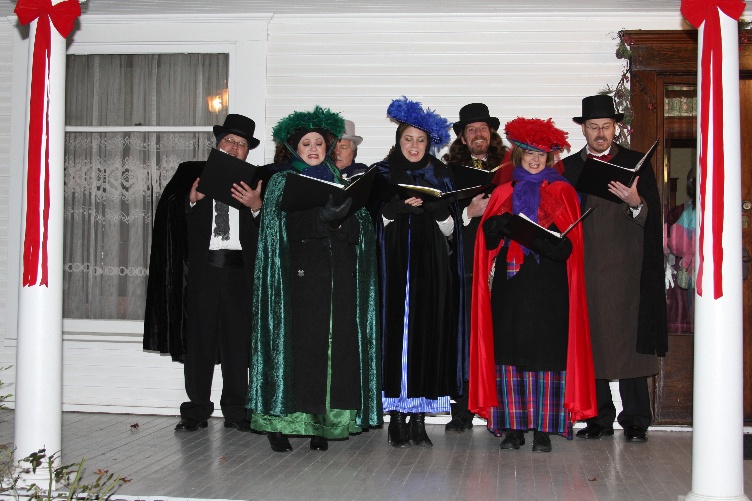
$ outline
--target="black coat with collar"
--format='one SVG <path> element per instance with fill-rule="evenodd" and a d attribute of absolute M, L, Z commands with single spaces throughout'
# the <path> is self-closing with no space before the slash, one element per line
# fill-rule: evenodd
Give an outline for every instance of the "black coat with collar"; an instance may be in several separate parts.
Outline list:
<path fill-rule="evenodd" d="M 640 279 L 640 301 L 636 352 L 644 354 L 653 354 L 664 357 L 668 349 L 666 301 L 663 278 L 664 271 L 663 250 L 662 207 L 652 165 L 643 165 L 636 188 L 648 209 L 644 230 L 643 255 Z M 588 152 L 584 149 L 563 159 L 564 171 L 563 176 L 575 187 L 583 168 Z M 610 152 L 612 156 L 608 162 L 623 166 L 634 166 L 644 154 L 613 144 Z M 580 192 L 581 204 L 585 205 L 587 194 Z"/>
<path fill-rule="evenodd" d="M 204 198 L 191 209 L 188 202 L 190 189 L 205 167 L 206 161 L 192 161 L 181 163 L 172 178 L 165 187 L 158 203 L 154 218 L 145 311 L 143 349 L 171 355 L 173 361 L 182 361 L 186 343 L 186 292 L 189 281 L 206 263 L 211 235 L 212 199 Z M 244 258 L 244 273 L 248 282 L 252 286 L 258 236 L 257 223 L 249 210 L 240 210 L 240 237 Z M 194 263 L 192 272 L 188 262 Z"/>

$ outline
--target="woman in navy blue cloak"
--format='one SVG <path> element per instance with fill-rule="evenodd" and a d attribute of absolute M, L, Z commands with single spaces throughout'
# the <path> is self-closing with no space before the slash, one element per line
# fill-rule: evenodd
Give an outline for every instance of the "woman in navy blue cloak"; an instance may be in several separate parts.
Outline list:
<path fill-rule="evenodd" d="M 383 199 L 375 213 L 379 250 L 383 372 L 383 406 L 390 413 L 389 440 L 394 447 L 411 445 L 432 446 L 425 430 L 425 413 L 450 412 L 449 395 L 458 393 L 459 387 L 467 376 L 463 353 L 467 346 L 461 274 L 462 266 L 461 222 L 457 203 L 398 188 L 402 184 L 433 188 L 445 192 L 454 190 L 450 170 L 439 160 L 427 152 L 429 144 L 440 146 L 449 140 L 449 123 L 431 110 L 424 110 L 419 103 L 404 98 L 393 101 L 386 113 L 398 123 L 395 145 L 385 160 L 378 163 L 377 189 Z"/>

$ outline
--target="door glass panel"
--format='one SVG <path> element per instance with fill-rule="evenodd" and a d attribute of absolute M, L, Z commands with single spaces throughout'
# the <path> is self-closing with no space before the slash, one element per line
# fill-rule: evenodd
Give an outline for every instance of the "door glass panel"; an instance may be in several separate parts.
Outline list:
<path fill-rule="evenodd" d="M 668 311 L 668 325 L 670 333 L 692 335 L 694 330 L 695 247 L 695 194 L 697 91 L 696 85 L 666 84 L 664 88 L 664 172 L 666 183 L 664 193 L 664 250 L 666 258 L 666 291 Z"/>

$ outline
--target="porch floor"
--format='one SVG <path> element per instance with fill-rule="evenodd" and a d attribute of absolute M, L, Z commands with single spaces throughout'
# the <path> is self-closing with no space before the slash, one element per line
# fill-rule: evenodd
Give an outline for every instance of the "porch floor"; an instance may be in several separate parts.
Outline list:
<path fill-rule="evenodd" d="M 307 438 L 292 438 L 293 453 L 272 453 L 265 436 L 223 428 L 223 419 L 211 418 L 208 429 L 179 434 L 172 431 L 179 418 L 162 416 L 78 413 L 63 413 L 63 462 L 67 464 L 85 457 L 87 474 L 103 468 L 131 479 L 119 488 L 113 500 L 124 494 L 129 499 L 184 498 L 250 500 L 324 499 L 329 500 L 435 500 L 458 499 L 489 500 L 675 500 L 691 490 L 691 433 L 651 429 L 647 444 L 626 443 L 621 432 L 600 440 L 567 440 L 558 436 L 552 437 L 552 453 L 533 453 L 531 449 L 532 434 L 527 433 L 527 444 L 517 451 L 501 451 L 497 440 L 482 425 L 462 434 L 444 434 L 443 425 L 427 425 L 434 447 L 396 449 L 388 445 L 386 426 L 343 441 L 331 442 L 328 452 L 309 451 Z M 12 443 L 14 432 L 14 411 L 0 411 L 0 443 Z M 745 491 L 752 494 L 752 461 L 744 461 Z"/>

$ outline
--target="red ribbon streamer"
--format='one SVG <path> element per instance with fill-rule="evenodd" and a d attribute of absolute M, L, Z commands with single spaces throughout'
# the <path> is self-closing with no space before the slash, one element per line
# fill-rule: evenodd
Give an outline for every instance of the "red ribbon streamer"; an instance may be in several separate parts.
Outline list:
<path fill-rule="evenodd" d="M 708 152 L 708 143 L 710 116 L 710 99 L 713 106 L 713 165 L 712 188 L 713 200 L 711 209 L 714 300 L 722 296 L 722 265 L 723 259 L 722 236 L 724 216 L 724 165 L 723 132 L 722 38 L 721 34 L 719 9 L 729 17 L 738 21 L 746 6 L 745 2 L 738 0 L 682 0 L 681 11 L 688 22 L 698 29 L 704 22 L 703 47 L 701 56 L 700 125 L 701 140 L 699 161 L 700 171 L 700 206 L 699 251 L 700 255 L 696 285 L 698 294 L 702 296 L 703 290 L 705 221 L 706 217 L 705 203 L 707 190 Z"/>
<path fill-rule="evenodd" d="M 50 197 L 49 178 L 49 120 L 47 82 L 50 66 L 51 32 L 50 20 L 62 38 L 67 38 L 74 26 L 76 19 L 81 13 L 79 0 L 66 0 L 53 6 L 50 0 L 19 0 L 14 11 L 23 26 L 38 19 L 33 50 L 30 102 L 26 222 L 23 258 L 23 286 L 36 285 L 40 262 L 40 252 L 42 275 L 38 285 L 48 286 L 48 259 L 47 246 Z M 42 166 L 41 155 L 44 140 L 44 180 L 43 203 L 40 208 L 40 179 Z M 41 223 L 42 229 L 40 236 L 40 209 L 42 213 Z"/>

